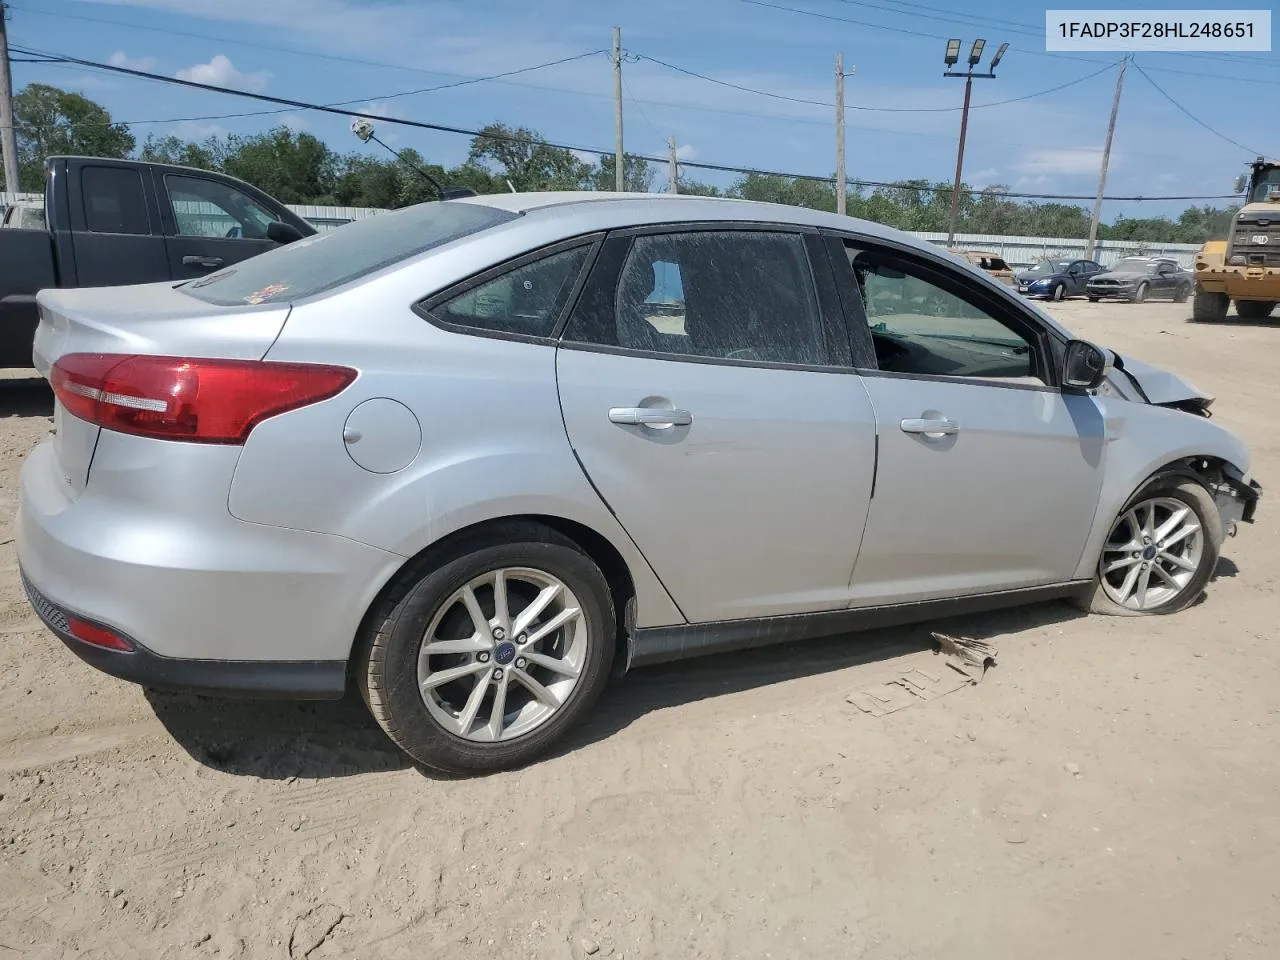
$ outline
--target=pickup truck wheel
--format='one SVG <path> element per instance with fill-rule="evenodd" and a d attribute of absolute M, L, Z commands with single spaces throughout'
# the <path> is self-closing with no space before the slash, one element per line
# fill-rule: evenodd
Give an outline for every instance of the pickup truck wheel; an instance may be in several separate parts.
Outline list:
<path fill-rule="evenodd" d="M 1236 314 L 1243 319 L 1259 320 L 1269 318 L 1276 305 L 1276 301 L 1248 301 L 1236 300 Z"/>
<path fill-rule="evenodd" d="M 1224 293 L 1208 292 L 1197 288 L 1193 302 L 1193 319 L 1202 322 L 1219 322 L 1225 319 L 1230 303 L 1230 298 Z"/>
<path fill-rule="evenodd" d="M 1075 601 L 1086 612 L 1117 616 L 1145 616 L 1179 612 L 1198 600 L 1217 566 L 1222 535 L 1221 517 L 1207 489 L 1196 481 L 1170 476 L 1143 487 L 1120 511 L 1103 546 L 1090 590 Z"/>
<path fill-rule="evenodd" d="M 1130 302 L 1135 303 L 1143 303 L 1146 299 L 1149 288 L 1146 282 L 1140 284 L 1135 292 L 1130 298 Z"/>

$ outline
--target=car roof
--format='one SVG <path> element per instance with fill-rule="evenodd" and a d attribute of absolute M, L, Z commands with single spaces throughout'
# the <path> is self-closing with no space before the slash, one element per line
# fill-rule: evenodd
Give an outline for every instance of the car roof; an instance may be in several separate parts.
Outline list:
<path fill-rule="evenodd" d="M 734 198 L 710 197 L 661 193 L 627 193 L 584 191 L 558 191 L 496 194 L 454 199 L 446 202 L 478 204 L 548 220 L 599 219 L 602 212 L 616 226 L 688 221 L 723 220 L 750 222 L 761 221 L 853 231 L 868 236 L 897 240 L 919 248 L 924 242 L 909 234 L 874 222 L 803 207 Z M 929 244 L 928 249 L 941 249 Z"/>

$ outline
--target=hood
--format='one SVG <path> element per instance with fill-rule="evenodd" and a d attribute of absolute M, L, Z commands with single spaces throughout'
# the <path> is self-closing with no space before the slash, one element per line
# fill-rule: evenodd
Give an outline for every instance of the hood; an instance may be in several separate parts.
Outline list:
<path fill-rule="evenodd" d="M 1097 274 L 1091 279 L 1105 279 L 1125 281 L 1131 281 L 1149 278 L 1149 274 L 1137 271 L 1110 271 Z"/>
<path fill-rule="evenodd" d="M 1049 274 L 1039 273 L 1033 274 L 1028 272 L 1017 274 L 1017 281 L 1024 283 L 1032 283 L 1041 281 L 1057 279 L 1065 275 L 1060 271 Z"/>
<path fill-rule="evenodd" d="M 1154 405 L 1181 406 L 1189 405 L 1205 410 L 1215 399 L 1173 373 L 1149 365 L 1128 355 L 1115 353 L 1117 373 L 1139 389 L 1147 401 Z"/>

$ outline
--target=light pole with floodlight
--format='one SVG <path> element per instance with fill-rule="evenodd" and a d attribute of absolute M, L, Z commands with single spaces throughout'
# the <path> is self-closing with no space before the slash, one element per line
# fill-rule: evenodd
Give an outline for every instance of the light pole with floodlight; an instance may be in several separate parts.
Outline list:
<path fill-rule="evenodd" d="M 1003 42 L 990 62 L 988 73 L 974 73 L 974 69 L 980 62 L 986 41 L 982 39 L 975 40 L 971 48 L 966 72 L 957 72 L 952 69 L 959 62 L 961 39 L 950 39 L 947 43 L 944 63 L 947 68 L 943 77 L 963 77 L 966 81 L 955 176 L 952 196 L 947 245 L 948 249 L 953 247 L 960 189 L 972 84 L 973 79 L 995 79 L 994 71 L 1010 46 Z"/>

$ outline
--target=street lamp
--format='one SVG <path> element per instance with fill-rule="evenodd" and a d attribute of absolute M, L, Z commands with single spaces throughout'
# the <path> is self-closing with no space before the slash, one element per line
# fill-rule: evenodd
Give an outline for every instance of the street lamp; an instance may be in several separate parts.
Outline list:
<path fill-rule="evenodd" d="M 955 176 L 952 197 L 947 246 L 953 247 L 963 164 L 963 160 L 973 79 L 995 79 L 994 71 L 1005 55 L 1009 47 L 1008 42 L 1002 43 L 991 60 L 987 73 L 975 73 L 973 69 L 979 65 L 985 48 L 986 39 L 978 39 L 973 42 L 967 60 L 967 70 L 960 72 L 953 70 L 959 61 L 961 39 L 949 39 L 947 43 L 944 58 L 945 71 L 943 77 L 963 77 L 966 81 Z"/>

